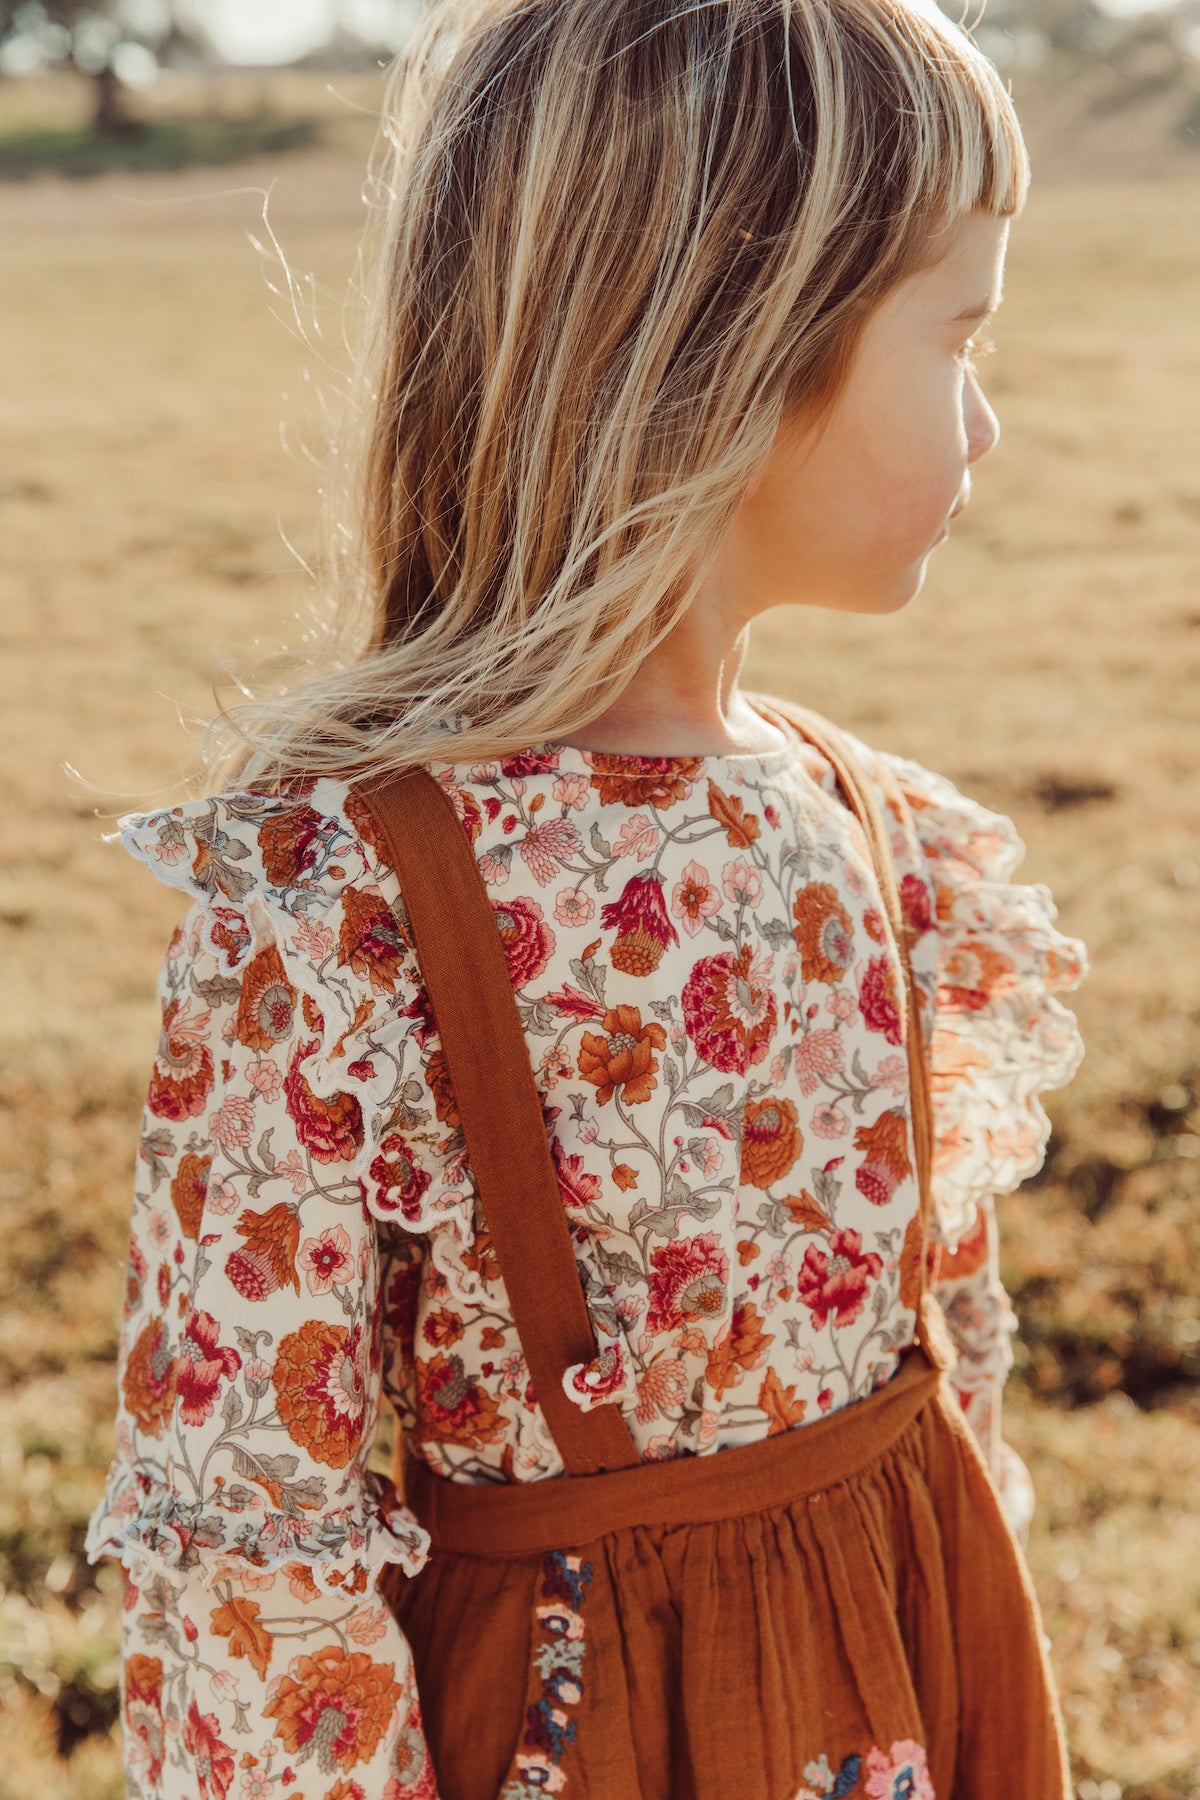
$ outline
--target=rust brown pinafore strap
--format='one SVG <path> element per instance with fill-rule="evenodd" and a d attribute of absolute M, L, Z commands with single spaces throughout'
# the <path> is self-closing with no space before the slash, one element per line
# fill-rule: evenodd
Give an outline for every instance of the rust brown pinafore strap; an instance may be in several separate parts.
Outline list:
<path fill-rule="evenodd" d="M 551 1790 L 569 1800 L 791 1800 L 797 1789 L 862 1796 L 874 1757 L 916 1758 L 913 1794 L 945 1800 L 1062 1800 L 1068 1790 L 1060 1726 L 1031 1586 L 970 1435 L 943 1382 L 954 1355 L 921 1259 L 918 1340 L 884 1388 L 824 1419 L 722 1453 L 645 1463 L 616 1404 L 581 1411 L 562 1389 L 563 1371 L 597 1354 L 533 1074 L 490 901 L 469 842 L 445 789 L 423 769 L 361 788 L 392 859 L 446 1059 L 471 1163 L 535 1393 L 568 1470 L 566 1478 L 500 1485 L 445 1480 L 397 1446 L 397 1484 L 434 1541 L 430 1563 L 416 1579 L 381 1583 L 413 1647 L 440 1800 L 514 1800 Z M 900 964 L 922 1223 L 928 1228 L 932 1129 L 928 1075 L 888 834 L 875 794 L 840 732 L 816 715 L 754 697 L 763 716 L 781 716 L 827 756 L 873 853 L 890 941 Z M 827 1790 L 810 1771 L 832 1756 Z"/>

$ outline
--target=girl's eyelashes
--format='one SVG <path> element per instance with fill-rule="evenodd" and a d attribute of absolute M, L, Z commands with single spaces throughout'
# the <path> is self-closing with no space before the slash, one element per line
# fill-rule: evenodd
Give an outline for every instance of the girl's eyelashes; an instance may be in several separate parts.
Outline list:
<path fill-rule="evenodd" d="M 964 367 L 975 371 L 979 360 L 996 352 L 997 346 L 988 333 L 975 333 L 960 350 L 957 358 Z"/>

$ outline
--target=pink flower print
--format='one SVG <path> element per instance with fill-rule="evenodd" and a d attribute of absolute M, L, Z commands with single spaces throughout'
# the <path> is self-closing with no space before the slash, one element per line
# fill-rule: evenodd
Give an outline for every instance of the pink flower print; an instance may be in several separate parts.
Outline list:
<path fill-rule="evenodd" d="M 247 1067 L 247 1078 L 258 1096 L 269 1103 L 275 1100 L 283 1088 L 283 1075 L 277 1064 L 270 1058 L 258 1056 Z"/>
<path fill-rule="evenodd" d="M 586 925 L 594 915 L 595 905 L 594 899 L 578 887 L 568 887 L 561 890 L 556 898 L 553 916 L 558 923 L 570 927 L 581 927 Z"/>
<path fill-rule="evenodd" d="M 520 853 L 539 884 L 545 887 L 558 877 L 560 865 L 579 851 L 582 841 L 577 827 L 568 820 L 551 818 L 532 827 L 518 845 Z"/>
<path fill-rule="evenodd" d="M 670 912 L 681 921 L 686 934 L 694 937 L 707 919 L 720 910 L 721 898 L 716 888 L 710 881 L 707 870 L 693 859 L 684 868 L 681 880 L 672 887 Z"/>
<path fill-rule="evenodd" d="M 553 1089 L 561 1080 L 571 1076 L 574 1072 L 574 1066 L 562 1045 L 552 1045 L 543 1054 L 539 1065 L 544 1078 L 546 1089 Z"/>
<path fill-rule="evenodd" d="M 840 1035 L 834 1027 L 810 1030 L 794 1046 L 796 1070 L 801 1091 L 806 1094 L 814 1092 L 820 1081 L 839 1073 L 843 1066 L 843 1049 Z"/>
<path fill-rule="evenodd" d="M 811 1117 L 811 1130 L 817 1136 L 827 1139 L 836 1139 L 847 1135 L 850 1129 L 851 1121 L 848 1114 L 837 1105 L 827 1102 L 817 1106 Z"/>
<path fill-rule="evenodd" d="M 847 860 L 844 866 L 844 884 L 847 892 L 852 896 L 857 898 L 862 896 L 866 891 L 866 885 L 862 875 L 853 862 Z"/>
<path fill-rule="evenodd" d="M 871 1076 L 870 1085 L 873 1089 L 886 1088 L 897 1097 L 903 1096 L 908 1089 L 909 1075 L 907 1061 L 903 1058 L 893 1055 L 883 1059 Z"/>
<path fill-rule="evenodd" d="M 220 1215 L 227 1215 L 235 1211 L 241 1203 L 241 1198 L 230 1180 L 222 1178 L 211 1179 L 205 1201 L 207 1210 Z M 298 1157 L 297 1152 L 293 1151 L 289 1155 Z"/>
<path fill-rule="evenodd" d="M 339 1225 L 327 1229 L 317 1238 L 309 1238 L 302 1245 L 297 1259 L 300 1267 L 306 1271 L 306 1279 L 309 1292 L 314 1295 L 329 1293 L 334 1286 L 341 1286 L 350 1281 L 353 1273 L 353 1260 L 350 1253 L 350 1240 L 344 1228 Z"/>
<path fill-rule="evenodd" d="M 320 962 L 334 950 L 336 941 L 332 929 L 323 922 L 303 919 L 291 939 L 292 947 L 316 962 Z"/>
<path fill-rule="evenodd" d="M 346 1634 L 360 1645 L 370 1644 L 382 1637 L 387 1629 L 390 1616 L 388 1608 L 383 1605 L 374 1605 L 360 1608 L 350 1616 L 345 1625 Z"/>
<path fill-rule="evenodd" d="M 892 1744 L 888 1753 L 873 1746 L 868 1753 L 866 1791 L 872 1800 L 935 1800 L 935 1791 L 930 1778 L 924 1749 L 912 1740 L 900 1740 Z"/>
<path fill-rule="evenodd" d="M 848 1023 L 856 1017 L 858 1010 L 858 1003 L 853 993 L 848 988 L 837 988 L 831 994 L 827 1002 L 828 1010 L 843 1023 Z"/>
<path fill-rule="evenodd" d="M 247 1147 L 253 1122 L 253 1101 L 242 1095 L 228 1095 L 218 1110 L 211 1115 L 208 1122 L 209 1134 L 215 1143 L 226 1150 Z"/>
<path fill-rule="evenodd" d="M 744 858 L 739 858 L 724 865 L 722 869 L 722 888 L 727 898 L 736 905 L 745 904 L 753 908 L 759 904 L 763 893 L 763 884 L 760 872 Z"/>
<path fill-rule="evenodd" d="M 570 772 L 559 775 L 552 785 L 552 796 L 555 800 L 580 810 L 586 802 L 590 786 L 588 777 L 578 772 Z"/>
<path fill-rule="evenodd" d="M 682 1403 L 687 1386 L 686 1368 L 680 1359 L 667 1357 L 660 1360 L 646 1370 L 637 1383 L 638 1398 L 635 1415 L 640 1423 L 647 1424 L 660 1412 L 665 1413 Z"/>
<path fill-rule="evenodd" d="M 479 860 L 480 871 L 486 884 L 493 886 L 502 885 L 508 881 L 511 871 L 507 860 L 495 857 L 489 853 L 484 853 Z"/>
<path fill-rule="evenodd" d="M 486 785 L 497 778 L 500 772 L 498 763 L 494 761 L 483 761 L 472 766 L 469 773 L 469 779 L 472 785 L 479 786 Z"/>
<path fill-rule="evenodd" d="M 285 1158 L 278 1160 L 272 1173 L 289 1181 L 294 1194 L 299 1195 L 304 1191 L 308 1183 L 308 1176 L 297 1149 L 292 1147 Z M 212 1199 L 212 1188 L 210 1185 L 209 1196 L 210 1206 Z M 223 1210 L 233 1210 L 231 1206 Z"/>
<path fill-rule="evenodd" d="M 613 853 L 617 857 L 633 855 L 640 861 L 653 855 L 658 845 L 658 833 L 649 816 L 643 813 L 637 813 L 624 822 L 616 837 Z"/>

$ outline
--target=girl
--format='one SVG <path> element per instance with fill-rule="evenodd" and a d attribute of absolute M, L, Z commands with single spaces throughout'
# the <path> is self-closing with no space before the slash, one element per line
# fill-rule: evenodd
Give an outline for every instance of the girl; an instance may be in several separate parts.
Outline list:
<path fill-rule="evenodd" d="M 359 375 L 367 412 L 340 570 L 348 632 L 286 697 L 242 705 L 215 732 L 210 798 L 122 821 L 124 845 L 191 902 L 167 949 L 134 1208 L 119 1370 L 118 1452 L 87 1545 L 127 1566 L 122 1695 L 129 1792 L 137 1796 L 629 1800 L 1062 1798 L 1070 1786 L 1042 1631 L 1017 1540 L 1031 1509 L 1024 1473 L 997 1433 L 1012 1318 L 998 1280 L 992 1200 L 1040 1166 L 1048 1126 L 1036 1094 L 1070 1079 L 1081 1044 L 1059 1000 L 1084 969 L 1043 888 L 1011 886 L 1018 835 L 939 776 L 737 683 L 752 618 L 781 603 L 885 614 L 908 603 L 998 430 L 972 365 L 973 331 L 999 303 L 1008 226 L 1025 202 L 1028 160 L 1004 85 L 965 32 L 909 0 L 484 0 L 434 11 L 396 75 L 374 312 Z M 389 1478 L 370 1459 L 384 1395 L 402 1440 Z"/>

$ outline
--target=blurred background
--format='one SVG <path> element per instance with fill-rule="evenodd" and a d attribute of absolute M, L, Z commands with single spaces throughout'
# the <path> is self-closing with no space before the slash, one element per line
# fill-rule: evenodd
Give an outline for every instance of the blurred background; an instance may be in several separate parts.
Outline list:
<path fill-rule="evenodd" d="M 0 422 L 0 635 L 0 933 L 6 951 L 0 1065 L 0 1800 L 119 1800 L 118 1567 L 82 1562 L 82 1532 L 113 1449 L 114 1364 L 138 1113 L 156 1037 L 152 982 L 180 904 L 102 839 L 116 812 L 158 799 L 195 755 L 178 715 L 207 711 L 213 663 L 296 640 L 311 602 L 318 473 L 307 454 L 344 367 L 355 316 L 347 296 L 386 64 L 410 31 L 420 0 L 0 0 Z M 744 681 L 818 706 L 880 745 L 924 760 L 1015 820 L 1029 848 L 1020 877 L 1052 886 L 1063 928 L 1086 939 L 1095 970 L 1075 1000 L 1089 1052 L 1073 1087 L 1049 1100 L 1054 1129 L 1044 1173 L 1001 1203 L 1005 1273 L 1021 1322 L 1006 1433 L 1032 1467 L 1039 1498 L 1029 1551 L 1063 1692 L 1080 1800 L 1200 1800 L 1200 1567 L 1195 1499 L 1200 1472 L 1200 793 L 1195 697 L 1200 673 L 1200 1 L 1149 8 L 1130 0 L 993 0 L 965 21 L 1010 82 L 1031 150 L 1033 194 L 1011 237 L 1005 297 L 983 377 L 1003 433 L 917 601 L 894 619 L 846 619 L 790 608 L 760 620 Z"/>

